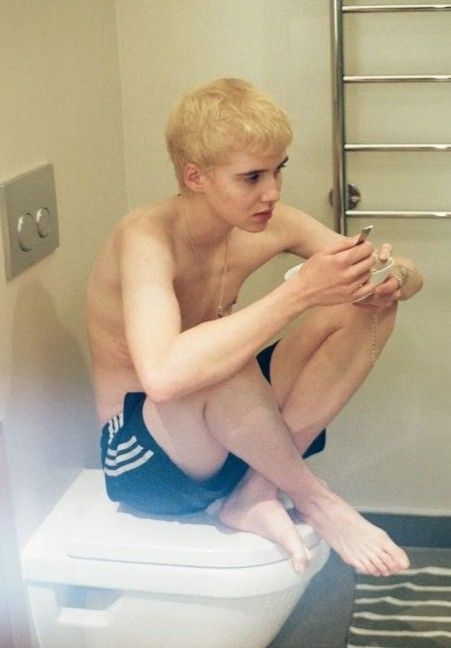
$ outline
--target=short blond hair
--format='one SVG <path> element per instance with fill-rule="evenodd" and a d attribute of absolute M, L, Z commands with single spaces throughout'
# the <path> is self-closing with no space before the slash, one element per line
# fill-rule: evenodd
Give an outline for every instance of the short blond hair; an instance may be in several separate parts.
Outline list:
<path fill-rule="evenodd" d="M 248 82 L 238 79 L 224 78 L 202 86 L 182 97 L 175 105 L 170 114 L 166 131 L 166 142 L 179 184 L 183 187 L 183 174 L 186 163 L 193 163 L 203 170 L 208 170 L 226 162 L 232 152 L 239 150 L 252 154 L 274 154 L 284 151 L 292 141 L 292 131 L 288 116 L 271 98 Z"/>

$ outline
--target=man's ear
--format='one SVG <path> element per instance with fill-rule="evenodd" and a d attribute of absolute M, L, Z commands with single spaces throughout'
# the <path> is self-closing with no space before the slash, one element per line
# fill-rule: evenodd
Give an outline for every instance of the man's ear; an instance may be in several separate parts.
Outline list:
<path fill-rule="evenodd" d="M 191 191 L 199 193 L 203 193 L 206 179 L 205 173 L 199 167 L 193 163 L 187 163 L 184 168 L 183 177 L 184 183 Z"/>

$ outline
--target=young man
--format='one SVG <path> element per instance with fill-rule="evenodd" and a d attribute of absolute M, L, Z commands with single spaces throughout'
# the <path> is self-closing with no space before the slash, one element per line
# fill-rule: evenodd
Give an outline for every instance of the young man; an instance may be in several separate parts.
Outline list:
<path fill-rule="evenodd" d="M 280 490 L 291 498 L 297 511 L 347 562 L 361 572 L 386 576 L 409 566 L 406 554 L 381 530 L 366 521 L 309 470 L 302 456 L 318 451 L 324 443 L 322 431 L 362 383 L 393 328 L 398 300 L 409 298 L 419 290 L 422 280 L 411 260 L 399 259 L 391 277 L 375 289 L 369 282 L 376 255 L 371 243 L 336 234 L 303 212 L 279 203 L 283 169 L 292 135 L 287 116 L 269 98 L 244 81 L 223 78 L 182 98 L 171 114 L 166 137 L 181 192 L 156 206 L 135 210 L 118 225 L 96 261 L 88 288 L 88 329 L 99 419 L 102 423 L 102 458 L 109 497 L 153 513 L 181 513 L 204 509 L 217 498 L 226 498 L 218 517 L 231 528 L 255 532 L 279 543 L 290 554 L 296 571 L 302 571 L 309 557 L 290 516 L 277 498 Z M 252 272 L 277 254 L 288 251 L 307 259 L 300 272 L 249 306 L 232 313 L 240 287 Z M 299 325 L 277 344 L 257 356 L 259 350 L 299 315 L 306 313 Z M 386 260 L 392 247 L 384 244 L 377 255 Z"/>

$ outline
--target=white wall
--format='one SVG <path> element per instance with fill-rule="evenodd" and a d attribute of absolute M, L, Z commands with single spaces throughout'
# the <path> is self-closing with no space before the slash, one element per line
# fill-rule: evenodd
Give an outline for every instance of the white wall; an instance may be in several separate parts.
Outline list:
<path fill-rule="evenodd" d="M 128 197 L 131 206 L 161 199 L 176 189 L 164 145 L 163 133 L 168 109 L 180 92 L 220 76 L 240 76 L 258 84 L 274 95 L 292 116 L 296 137 L 285 178 L 284 198 L 331 225 L 331 212 L 326 200 L 332 177 L 330 105 L 329 3 L 325 0 L 251 0 L 245 3 L 238 0 L 117 0 Z M 365 386 L 330 427 L 329 452 L 312 460 L 316 470 L 337 490 L 363 509 L 425 513 L 451 513 L 449 462 L 451 455 L 449 389 L 449 373 L 451 312 L 446 280 L 450 276 L 447 252 L 451 223 L 375 221 L 374 241 L 393 241 L 398 252 L 416 257 L 426 274 L 426 288 L 414 301 L 402 305 L 398 327 L 382 359 Z M 376 73 L 449 71 L 451 54 L 448 35 L 451 13 L 442 19 L 422 14 L 407 18 L 388 14 L 364 25 L 362 16 L 347 27 L 351 45 L 346 55 L 356 70 Z M 449 120 L 449 87 L 429 87 L 380 87 L 377 99 L 372 88 L 360 88 L 349 101 L 355 140 L 384 141 L 451 140 Z M 411 209 L 450 208 L 449 154 L 434 158 L 424 155 L 413 159 L 359 156 L 352 160 L 349 179 L 360 185 L 365 197 L 362 207 Z M 246 303 L 276 285 L 292 259 L 283 258 L 259 272 L 245 285 L 241 302 Z M 418 117 L 427 130 L 418 130 Z"/>
<path fill-rule="evenodd" d="M 46 162 L 54 163 L 60 228 L 60 246 L 56 252 L 7 284 L 3 270 L 3 246 L 0 252 L 0 299 L 1 303 L 0 338 L 0 418 L 4 418 L 4 433 L 18 535 L 21 545 L 82 466 L 97 461 L 98 433 L 90 387 L 84 328 L 84 294 L 86 279 L 91 263 L 107 232 L 126 209 L 126 199 L 115 9 L 113 0 L 39 0 L 0 3 L 0 84 L 2 91 L 0 106 L 0 178 L 5 179 Z"/>
<path fill-rule="evenodd" d="M 119 52 L 114 0 L 27 1 L 0 4 L 0 49 L 1 119 L 0 179 L 8 178 L 49 160 L 55 167 L 61 238 L 59 250 L 8 284 L 0 271 L 1 318 L 0 323 L 0 406 L 19 538 L 21 545 L 81 466 L 96 462 L 98 435 L 90 387 L 83 318 L 84 289 L 91 262 L 112 225 L 129 206 L 157 200 L 176 190 L 162 135 L 169 106 L 183 90 L 224 74 L 245 77 L 270 91 L 292 115 L 296 137 L 286 175 L 285 199 L 331 224 L 331 212 L 326 200 L 331 180 L 328 2 L 313 0 L 255 0 L 244 3 L 237 0 L 116 0 Z M 426 288 L 416 300 L 402 305 L 398 329 L 370 380 L 331 427 L 329 451 L 314 461 L 317 470 L 338 490 L 362 508 L 440 513 L 450 513 L 450 429 L 449 376 L 451 305 L 447 298 L 449 221 L 441 223 L 377 221 L 374 239 L 395 241 L 396 248 L 419 259 L 426 276 Z M 353 138 L 391 139 L 450 140 L 448 86 L 386 89 L 377 97 L 374 89 L 359 89 L 352 114 Z M 366 207 L 450 208 L 449 157 L 423 154 L 405 166 L 404 158 L 354 157 L 351 179 L 361 185 Z M 447 37 L 450 13 L 442 21 L 423 16 L 406 22 L 371 23 L 364 32 L 359 18 L 348 60 L 357 66 L 364 62 L 367 71 L 380 71 L 377 56 L 395 52 L 398 37 L 403 56 L 383 63 L 383 68 L 414 55 L 416 61 L 401 68 L 407 72 L 449 71 L 450 55 Z M 242 304 L 276 285 L 290 260 L 282 258 L 258 273 L 243 290 Z M 428 35 L 430 28 L 442 46 L 434 48 Z M 427 48 L 427 58 L 419 55 L 421 37 Z M 407 95 L 414 113 L 402 112 Z M 394 126 L 386 117 L 398 113 Z"/>

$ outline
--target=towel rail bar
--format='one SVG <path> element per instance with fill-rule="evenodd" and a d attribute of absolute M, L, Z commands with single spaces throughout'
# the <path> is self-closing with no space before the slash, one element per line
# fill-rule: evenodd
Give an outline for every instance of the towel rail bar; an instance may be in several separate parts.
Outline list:
<path fill-rule="evenodd" d="M 441 3 L 439 4 L 410 4 L 401 5 L 397 4 L 389 5 L 356 5 L 352 6 L 348 5 L 342 7 L 342 13 L 379 13 L 388 12 L 392 13 L 399 12 L 411 12 L 446 11 L 451 10 L 451 3 Z"/>
<path fill-rule="evenodd" d="M 400 151 L 404 152 L 407 151 L 438 152 L 451 151 L 451 144 L 345 144 L 344 149 L 346 151 L 352 151 L 356 152 L 367 151 L 387 152 Z"/>
<path fill-rule="evenodd" d="M 451 211 L 429 211 L 385 210 L 346 210 L 346 216 L 349 218 L 364 218 L 368 217 L 379 218 L 383 218 L 414 219 L 424 219 L 435 218 L 446 219 L 451 218 Z"/>
<path fill-rule="evenodd" d="M 434 82 L 451 82 L 451 74 L 449 75 L 374 75 L 368 76 L 362 75 L 344 76 L 342 80 L 346 83 L 411 83 Z"/>
<path fill-rule="evenodd" d="M 451 212 L 439 210 L 422 211 L 378 210 L 366 211 L 349 208 L 357 203 L 349 190 L 352 185 L 347 181 L 346 154 L 351 152 L 374 151 L 383 151 L 388 152 L 397 151 L 442 152 L 451 151 L 451 144 L 347 144 L 345 137 L 345 84 L 354 83 L 418 83 L 451 82 L 451 74 L 418 75 L 346 75 L 344 63 L 344 47 L 343 18 L 344 14 L 359 13 L 451 11 L 451 3 L 429 4 L 417 4 L 357 5 L 353 6 L 343 5 L 341 0 L 330 0 L 331 30 L 333 133 L 333 156 L 334 168 L 332 193 L 336 230 L 346 234 L 347 226 L 347 218 L 373 217 L 378 218 L 433 218 L 446 219 L 451 218 Z"/>

